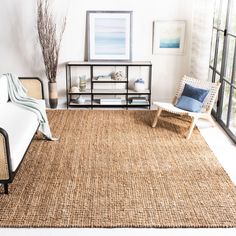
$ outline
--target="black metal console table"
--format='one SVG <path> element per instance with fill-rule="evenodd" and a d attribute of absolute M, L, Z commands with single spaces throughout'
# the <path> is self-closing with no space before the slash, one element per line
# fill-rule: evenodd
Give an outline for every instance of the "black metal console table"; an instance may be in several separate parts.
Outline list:
<path fill-rule="evenodd" d="M 103 107 L 110 108 L 125 108 L 127 109 L 132 107 L 141 108 L 145 108 L 150 109 L 151 105 L 151 87 L 152 69 L 152 63 L 148 61 L 138 62 L 80 62 L 71 61 L 66 64 L 66 87 L 67 105 L 67 109 L 72 108 L 95 108 Z M 148 84 L 148 88 L 142 91 L 137 92 L 133 89 L 130 89 L 130 82 L 129 73 L 131 67 L 136 68 L 146 67 L 148 70 L 148 76 L 147 80 Z M 72 70 L 77 67 L 78 72 L 80 67 L 87 67 L 90 79 L 90 88 L 88 88 L 84 91 L 77 91 L 75 92 L 71 90 L 73 85 L 72 80 L 73 79 Z M 100 68 L 102 67 L 118 67 L 124 69 L 125 79 L 121 80 L 107 80 L 97 79 L 94 72 L 95 68 Z M 120 104 L 112 103 L 107 104 L 99 102 L 98 95 L 101 99 L 102 96 L 108 97 L 109 96 L 123 96 L 124 98 Z M 121 89 L 108 89 L 105 87 L 109 84 L 123 84 L 125 88 Z M 77 102 L 72 98 L 76 96 L 86 96 L 87 100 L 82 103 Z M 138 99 L 136 99 L 136 103 L 132 102 L 132 99 L 143 97 L 147 98 L 145 102 L 138 102 Z M 104 88 L 101 88 L 102 84 L 104 85 Z M 96 88 L 99 83 L 100 87 Z"/>

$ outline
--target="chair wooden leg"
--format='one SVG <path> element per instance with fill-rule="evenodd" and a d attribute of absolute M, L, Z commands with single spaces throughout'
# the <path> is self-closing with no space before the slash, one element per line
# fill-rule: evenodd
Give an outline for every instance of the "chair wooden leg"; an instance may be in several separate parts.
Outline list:
<path fill-rule="evenodd" d="M 158 108 L 157 112 L 152 125 L 153 128 L 156 127 L 159 116 L 160 117 L 162 110 L 161 108 Z"/>
<path fill-rule="evenodd" d="M 212 125 L 214 128 L 216 125 L 216 124 L 210 114 L 207 116 L 207 119 Z"/>
<path fill-rule="evenodd" d="M 186 139 L 189 139 L 191 136 L 194 128 L 196 124 L 196 122 L 198 118 L 197 117 L 193 117 L 192 120 L 188 133 L 186 137 Z"/>

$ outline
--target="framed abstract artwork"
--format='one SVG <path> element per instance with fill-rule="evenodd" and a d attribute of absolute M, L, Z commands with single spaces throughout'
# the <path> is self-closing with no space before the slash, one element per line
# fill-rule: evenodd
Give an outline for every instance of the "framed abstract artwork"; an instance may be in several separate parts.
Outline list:
<path fill-rule="evenodd" d="M 185 38 L 185 34 L 186 22 L 184 21 L 155 21 L 154 24 L 154 28 L 153 49 L 153 54 L 183 54 L 184 52 Z"/>
<path fill-rule="evenodd" d="M 87 11 L 87 36 L 88 56 L 88 60 L 113 60 L 130 61 L 132 54 L 132 44 L 131 46 L 132 38 L 132 11 Z"/>

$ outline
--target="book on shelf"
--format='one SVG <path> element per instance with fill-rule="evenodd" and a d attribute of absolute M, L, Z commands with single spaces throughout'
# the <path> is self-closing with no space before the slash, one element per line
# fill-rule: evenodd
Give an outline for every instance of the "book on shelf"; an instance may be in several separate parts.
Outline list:
<path fill-rule="evenodd" d="M 147 105 L 150 103 L 147 101 L 140 101 L 138 102 L 132 102 L 129 104 L 134 105 Z"/>
<path fill-rule="evenodd" d="M 125 103 L 119 102 L 107 102 L 101 103 L 100 101 L 100 105 L 122 105 Z"/>
<path fill-rule="evenodd" d="M 101 98 L 100 100 L 100 104 L 103 105 L 121 105 L 123 102 L 121 98 Z"/>
<path fill-rule="evenodd" d="M 134 102 L 146 102 L 148 100 L 144 99 L 134 99 L 130 101 Z"/>
<path fill-rule="evenodd" d="M 129 99 L 129 103 L 132 105 L 149 105 L 149 102 L 146 97 L 130 97 Z"/>
<path fill-rule="evenodd" d="M 84 98 L 80 100 L 79 98 L 75 98 L 77 99 L 72 99 L 71 98 L 70 103 L 75 105 L 78 104 L 91 104 L 91 99 L 84 99 Z"/>
<path fill-rule="evenodd" d="M 145 97 L 130 97 L 129 99 L 130 103 L 133 103 L 131 104 L 136 103 L 134 104 L 139 103 L 146 103 L 144 104 L 148 103 L 147 98 Z"/>

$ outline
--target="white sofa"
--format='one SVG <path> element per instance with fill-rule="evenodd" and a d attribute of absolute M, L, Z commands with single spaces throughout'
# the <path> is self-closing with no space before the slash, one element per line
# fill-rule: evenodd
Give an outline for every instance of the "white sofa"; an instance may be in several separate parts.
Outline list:
<path fill-rule="evenodd" d="M 31 142 L 39 126 L 39 123 L 36 114 L 28 110 L 13 103 L 9 99 L 7 81 L 6 77 L 0 77 L 0 182 L 4 187 L 4 193 L 8 195 L 8 184 L 12 182 L 16 173 Z M 31 96 L 41 100 L 42 107 L 46 105 L 43 99 L 43 87 L 41 81 L 37 78 L 20 78 L 25 87 L 27 88 Z"/>

